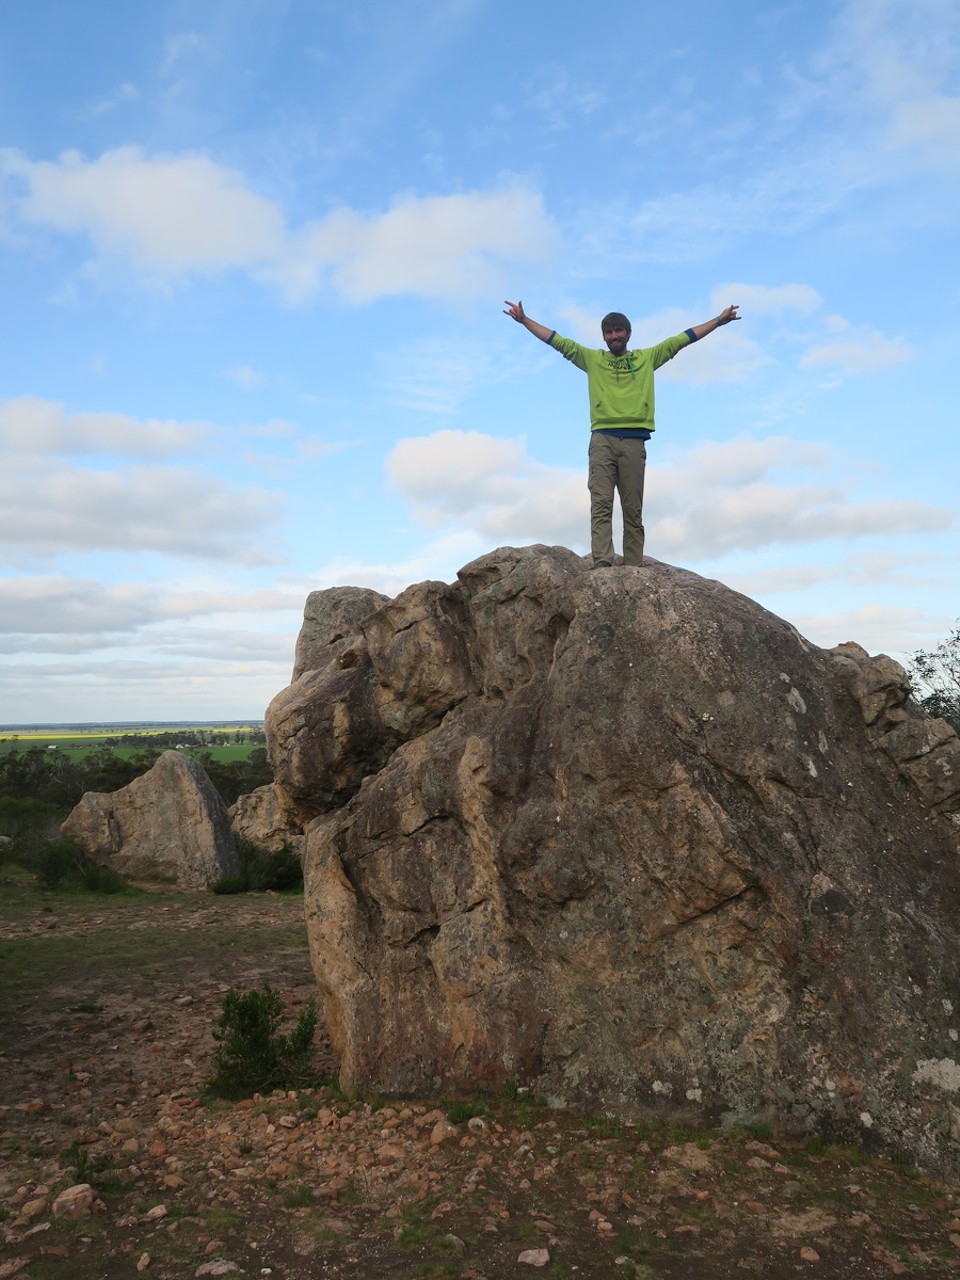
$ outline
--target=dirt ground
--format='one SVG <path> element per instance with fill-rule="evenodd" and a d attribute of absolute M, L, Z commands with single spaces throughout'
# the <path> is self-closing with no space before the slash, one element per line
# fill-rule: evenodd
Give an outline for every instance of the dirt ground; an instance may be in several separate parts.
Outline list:
<path fill-rule="evenodd" d="M 228 1104 L 203 1098 L 215 1045 L 211 1033 L 225 993 L 271 983 L 293 1019 L 314 993 L 300 899 L 267 895 L 222 896 L 158 893 L 123 899 L 46 898 L 0 879 L 0 1280 L 113 1280 L 120 1277 L 261 1276 L 284 1280 L 419 1277 L 506 1280 L 535 1276 L 707 1279 L 728 1276 L 853 1278 L 944 1274 L 960 1269 L 959 1189 L 929 1180 L 908 1167 L 855 1150 L 787 1143 L 766 1132 L 702 1132 L 554 1112 L 513 1091 L 497 1099 L 360 1100 L 343 1097 L 335 1084 Z M 323 1033 L 317 1035 L 317 1070 L 332 1082 L 337 1068 Z"/>

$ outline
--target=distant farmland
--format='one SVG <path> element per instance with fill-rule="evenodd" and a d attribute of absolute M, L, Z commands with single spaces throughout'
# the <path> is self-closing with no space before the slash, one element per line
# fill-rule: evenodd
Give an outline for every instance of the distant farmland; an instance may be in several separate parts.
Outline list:
<path fill-rule="evenodd" d="M 90 755 L 103 748 L 107 748 L 123 759 L 147 750 L 180 748 L 192 754 L 203 752 L 219 762 L 248 759 L 253 750 L 266 746 L 263 721 L 245 721 L 199 723 L 187 722 L 166 722 L 129 724 L 0 726 L 0 753 L 29 750 L 35 748 L 68 752 L 75 758 Z"/>

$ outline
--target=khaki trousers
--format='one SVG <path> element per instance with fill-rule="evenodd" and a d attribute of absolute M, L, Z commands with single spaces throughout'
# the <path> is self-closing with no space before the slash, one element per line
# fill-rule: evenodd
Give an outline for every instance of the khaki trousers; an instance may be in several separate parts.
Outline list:
<path fill-rule="evenodd" d="M 614 553 L 612 534 L 613 499 L 615 491 L 619 494 L 624 526 L 624 564 L 641 565 L 643 561 L 644 537 L 642 514 L 646 456 L 645 440 L 638 438 L 618 438 L 601 429 L 590 433 L 588 484 L 591 499 L 591 548 L 594 567 L 612 565 Z"/>

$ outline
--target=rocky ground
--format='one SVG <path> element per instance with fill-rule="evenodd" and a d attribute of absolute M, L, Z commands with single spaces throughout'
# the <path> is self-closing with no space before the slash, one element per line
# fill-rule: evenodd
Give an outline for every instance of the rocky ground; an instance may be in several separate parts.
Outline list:
<path fill-rule="evenodd" d="M 333 1085 L 228 1103 L 203 1098 L 214 1046 L 211 1029 L 228 989 L 248 990 L 269 980 L 294 1016 L 314 994 L 299 898 L 154 894 L 125 900 L 44 899 L 0 883 L 0 1153 L 0 1280 L 246 1275 L 300 1278 L 458 1277 L 464 1280 L 506 1280 L 537 1275 L 587 1278 L 760 1276 L 879 1277 L 946 1273 L 960 1268 L 959 1191 L 876 1155 L 814 1143 L 791 1144 L 763 1131 L 718 1134 L 552 1112 L 513 1090 L 497 1099 L 407 1101 L 345 1098 Z M 336 1071 L 327 1041 L 318 1035 L 317 1070 L 331 1080 Z"/>

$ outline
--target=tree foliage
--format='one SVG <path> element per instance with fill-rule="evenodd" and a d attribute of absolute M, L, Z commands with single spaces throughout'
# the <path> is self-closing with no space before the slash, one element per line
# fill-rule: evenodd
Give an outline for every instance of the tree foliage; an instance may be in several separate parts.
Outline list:
<path fill-rule="evenodd" d="M 934 649 L 927 651 L 919 650 L 913 654 L 908 668 L 916 698 L 930 715 L 942 717 L 960 734 L 960 619 L 957 624 L 945 639 Z"/>

